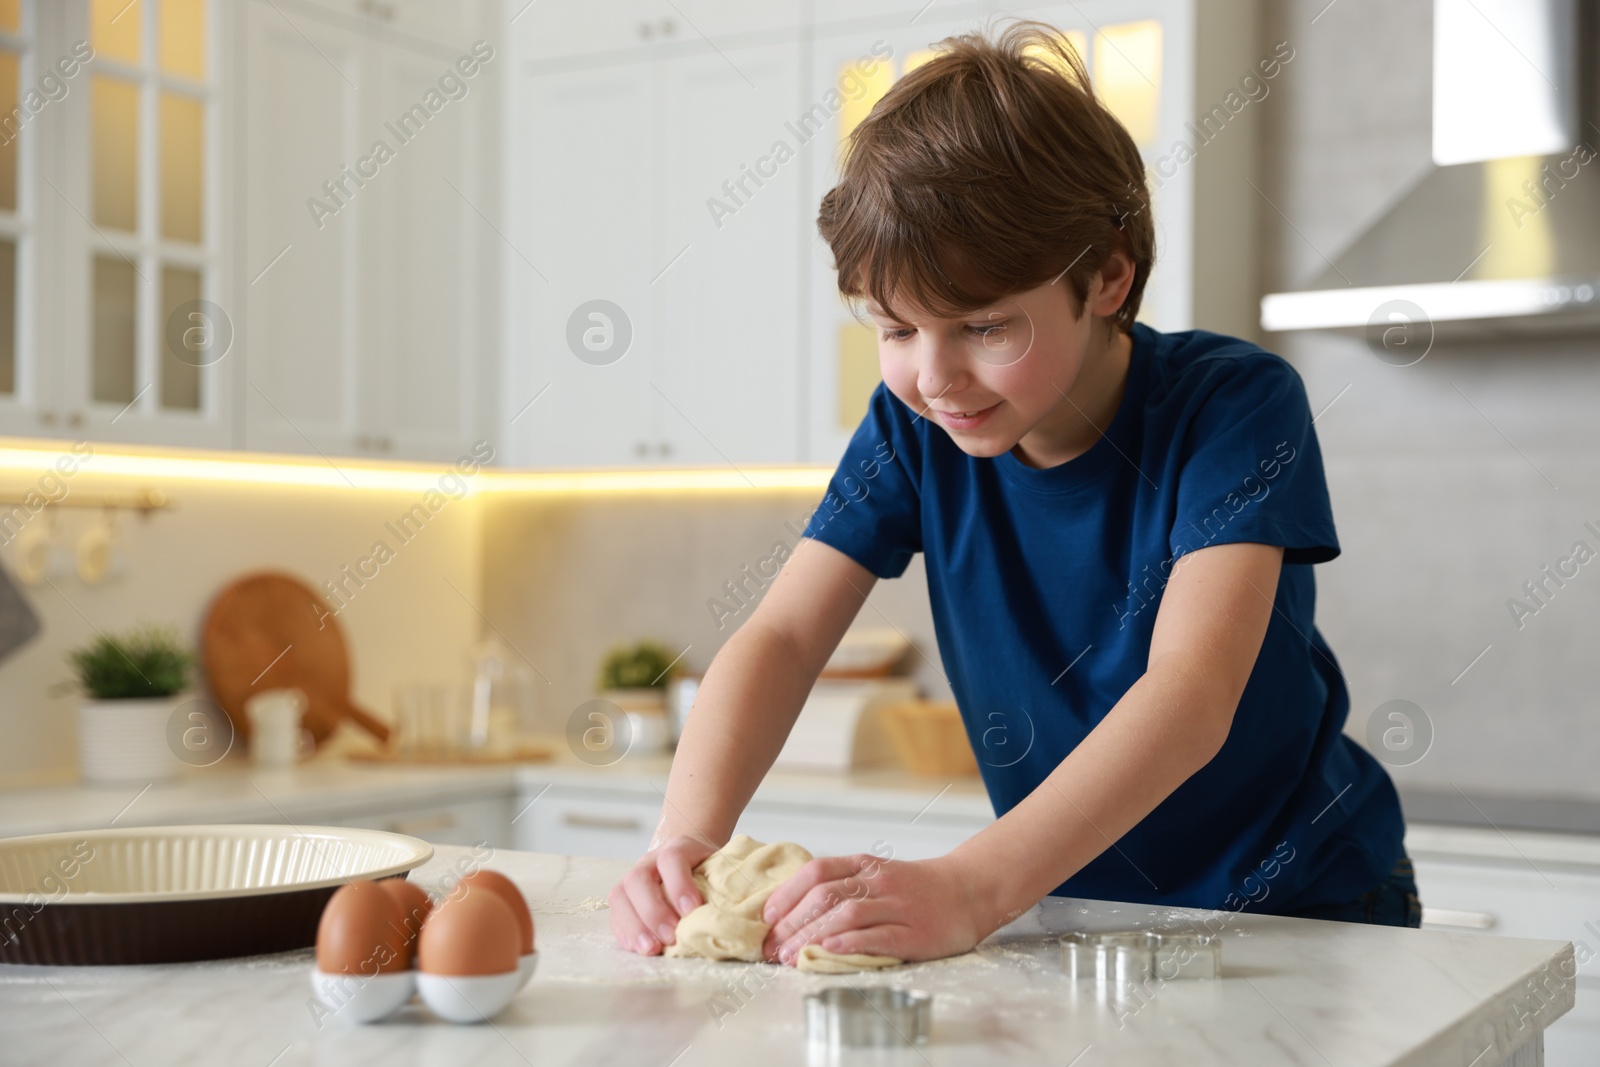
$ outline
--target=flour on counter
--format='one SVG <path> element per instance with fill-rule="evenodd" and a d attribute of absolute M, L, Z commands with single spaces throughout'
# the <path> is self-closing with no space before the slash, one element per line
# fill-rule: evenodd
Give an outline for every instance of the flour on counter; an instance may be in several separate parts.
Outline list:
<path fill-rule="evenodd" d="M 607 900 L 595 897 L 587 897 L 583 901 L 575 903 L 562 902 L 558 904 L 537 908 L 533 914 L 553 914 L 566 915 L 590 913 L 601 910 L 606 910 L 610 907 Z"/>

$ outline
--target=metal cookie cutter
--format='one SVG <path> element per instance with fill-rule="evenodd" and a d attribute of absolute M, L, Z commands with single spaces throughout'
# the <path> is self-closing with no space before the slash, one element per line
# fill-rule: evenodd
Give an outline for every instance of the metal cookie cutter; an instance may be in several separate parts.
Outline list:
<path fill-rule="evenodd" d="M 1153 980 L 1196 979 L 1215 979 L 1221 976 L 1221 944 L 1216 935 L 1190 932 L 1109 931 L 1067 933 L 1060 938 L 1063 971 L 1071 981 L 1092 978 L 1099 984 L 1145 983 Z"/>
<path fill-rule="evenodd" d="M 931 995 L 923 991 L 891 986 L 833 986 L 805 995 L 805 1010 L 808 1044 L 820 1049 L 864 1048 L 885 1049 L 926 1044 L 931 1022 Z"/>

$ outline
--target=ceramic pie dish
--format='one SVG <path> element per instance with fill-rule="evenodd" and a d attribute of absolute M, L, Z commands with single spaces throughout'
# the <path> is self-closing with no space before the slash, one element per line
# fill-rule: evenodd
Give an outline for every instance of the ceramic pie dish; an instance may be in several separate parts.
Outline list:
<path fill-rule="evenodd" d="M 0 962 L 57 965 L 132 964 L 192 961 L 285 951 L 313 946 L 322 908 L 337 887 L 352 880 L 398 877 L 430 860 L 434 848 L 418 838 L 373 830 L 320 826 L 222 824 L 93 830 L 0 839 Z"/>

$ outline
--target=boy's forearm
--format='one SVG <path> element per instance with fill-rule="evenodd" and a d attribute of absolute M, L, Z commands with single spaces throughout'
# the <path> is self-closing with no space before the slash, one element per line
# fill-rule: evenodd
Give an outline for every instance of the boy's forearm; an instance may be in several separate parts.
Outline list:
<path fill-rule="evenodd" d="M 819 671 L 804 663 L 779 632 L 753 618 L 732 635 L 714 659 L 698 689 L 672 763 L 661 819 L 650 847 L 681 833 L 721 845 L 731 837 L 737 819 L 776 757 Z"/>
<path fill-rule="evenodd" d="M 1236 702 L 1201 693 L 1182 663 L 1170 660 L 1143 675 L 1103 720 L 1019 805 L 949 854 L 978 879 L 995 928 L 1022 913 L 1108 848 L 1217 753 L 1226 737 Z"/>

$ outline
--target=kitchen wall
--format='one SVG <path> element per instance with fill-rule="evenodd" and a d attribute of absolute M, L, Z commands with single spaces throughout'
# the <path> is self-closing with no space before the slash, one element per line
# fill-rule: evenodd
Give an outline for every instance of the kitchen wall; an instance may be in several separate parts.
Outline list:
<path fill-rule="evenodd" d="M 286 569 L 317 589 L 372 552 L 376 540 L 388 541 L 395 556 L 350 597 L 338 616 L 351 650 L 355 699 L 379 715 L 389 717 L 394 683 L 405 679 L 453 677 L 464 668 L 462 658 L 482 621 L 466 597 L 478 598 L 481 544 L 476 497 L 450 502 L 404 545 L 384 526 L 420 500 L 422 488 L 412 491 L 353 490 L 150 479 L 110 480 L 94 476 L 92 456 L 67 483 L 71 498 L 148 486 L 165 490 L 177 507 L 144 519 L 129 515 L 120 522 L 129 565 L 121 580 L 89 588 L 69 574 L 26 592 L 42 620 L 42 633 L 0 667 L 0 780 L 8 785 L 74 775 L 78 694 L 60 686 L 71 677 L 65 655 L 100 631 L 115 632 L 142 620 L 175 624 L 186 638 L 196 642 L 207 604 L 223 584 L 245 571 L 263 568 Z M 95 509 L 61 509 L 59 528 L 68 547 L 87 523 L 99 520 Z M 0 495 L 35 489 L 40 475 L 6 472 L 0 482 Z M 7 566 L 12 566 L 14 544 L 0 550 Z"/>
<path fill-rule="evenodd" d="M 1399 369 L 1377 360 L 1359 338 L 1310 333 L 1268 339 L 1301 370 L 1314 412 L 1332 404 L 1317 421 L 1344 555 L 1319 569 L 1319 625 L 1340 660 L 1352 690 L 1351 732 L 1360 736 L 1373 709 L 1394 698 L 1415 701 L 1433 724 L 1434 743 L 1424 758 L 1393 771 L 1398 782 L 1435 790 L 1600 797 L 1600 732 L 1592 728 L 1600 702 L 1600 567 L 1585 567 L 1519 627 L 1507 603 L 1582 540 L 1600 551 L 1600 538 L 1583 524 L 1600 525 L 1600 430 L 1593 399 L 1600 394 L 1600 337 L 1463 343 L 1440 340 L 1420 363 Z M 1263 173 L 1266 292 L 1305 284 L 1430 169 L 1432 4 L 1427 0 L 1307 0 L 1269 7 L 1268 40 L 1290 40 L 1297 56 L 1264 104 Z"/>
<path fill-rule="evenodd" d="M 648 635 L 686 653 L 681 663 L 702 671 L 725 640 L 749 616 L 750 608 L 720 618 L 707 603 L 715 597 L 731 607 L 737 604 L 723 586 L 782 544 L 793 548 L 820 491 L 747 493 L 646 494 L 606 497 L 491 496 L 484 501 L 484 606 L 486 614 L 548 682 L 539 686 L 541 727 L 564 731 L 568 715 L 595 693 L 594 678 L 600 660 L 611 645 Z M 900 580 L 878 582 L 854 625 L 868 628 L 895 627 L 911 638 L 917 650 L 905 663 L 929 696 L 950 696 L 939 662 L 920 555 Z"/>

